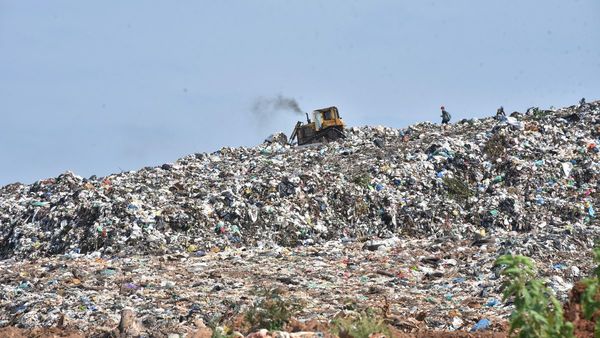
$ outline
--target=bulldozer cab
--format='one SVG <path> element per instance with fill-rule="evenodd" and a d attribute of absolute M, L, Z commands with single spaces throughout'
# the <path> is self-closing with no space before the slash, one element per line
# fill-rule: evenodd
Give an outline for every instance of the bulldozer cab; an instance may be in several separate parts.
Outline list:
<path fill-rule="evenodd" d="M 332 106 L 327 108 L 320 109 L 313 111 L 313 119 L 315 122 L 315 126 L 317 131 L 323 129 L 336 126 L 343 128 L 343 121 L 340 119 L 338 111 L 336 107 Z"/>

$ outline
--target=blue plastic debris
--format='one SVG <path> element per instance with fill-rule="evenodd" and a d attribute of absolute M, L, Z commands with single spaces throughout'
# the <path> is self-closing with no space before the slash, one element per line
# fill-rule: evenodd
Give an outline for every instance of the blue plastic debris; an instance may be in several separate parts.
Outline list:
<path fill-rule="evenodd" d="M 31 288 L 31 284 L 29 282 L 25 281 L 24 281 L 20 283 L 18 287 L 19 289 L 26 290 Z"/>
<path fill-rule="evenodd" d="M 497 299 L 493 298 L 490 298 L 486 304 L 486 306 L 491 307 L 493 307 L 500 304 L 500 303 Z"/>
<path fill-rule="evenodd" d="M 486 319 L 481 319 L 471 328 L 470 332 L 481 331 L 488 329 L 491 324 L 490 320 Z"/>
<path fill-rule="evenodd" d="M 30 203 L 34 206 L 41 207 L 43 207 L 49 204 L 49 202 L 33 201 Z"/>
<path fill-rule="evenodd" d="M 11 313 L 18 314 L 20 314 L 26 311 L 27 310 L 27 306 L 25 304 L 21 304 L 21 305 L 14 306 L 11 310 Z"/>
<path fill-rule="evenodd" d="M 462 277 L 459 277 L 455 278 L 451 281 L 454 283 L 463 283 L 465 280 L 466 279 Z"/>
<path fill-rule="evenodd" d="M 112 276 L 116 274 L 117 272 L 117 271 L 113 269 L 108 268 L 103 270 L 99 273 L 103 276 Z"/>
<path fill-rule="evenodd" d="M 562 270 L 567 268 L 568 267 L 564 264 L 560 263 L 557 263 L 552 265 L 552 268 L 556 270 Z"/>

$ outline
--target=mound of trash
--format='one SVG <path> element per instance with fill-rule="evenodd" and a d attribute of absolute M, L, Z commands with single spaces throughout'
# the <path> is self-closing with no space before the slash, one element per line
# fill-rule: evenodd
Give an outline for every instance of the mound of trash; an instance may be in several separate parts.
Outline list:
<path fill-rule="evenodd" d="M 192 253 L 227 247 L 284 245 L 291 246 L 315 244 L 330 240 L 405 237 L 445 238 L 482 240 L 498 231 L 536 232 L 540 251 L 545 245 L 561 251 L 575 246 L 592 247 L 591 234 L 598 224 L 595 212 L 599 201 L 600 101 L 554 110 L 532 109 L 506 117 L 462 120 L 444 127 L 426 122 L 401 129 L 382 127 L 353 127 L 346 130 L 347 138 L 328 143 L 299 147 L 287 145 L 281 136 L 254 147 L 224 148 L 215 152 L 190 155 L 170 164 L 101 177 L 82 178 L 70 172 L 29 185 L 11 184 L 0 188 L 0 258 L 32 258 L 63 254 L 80 254 L 98 252 L 104 255 L 161 254 L 186 251 Z"/>

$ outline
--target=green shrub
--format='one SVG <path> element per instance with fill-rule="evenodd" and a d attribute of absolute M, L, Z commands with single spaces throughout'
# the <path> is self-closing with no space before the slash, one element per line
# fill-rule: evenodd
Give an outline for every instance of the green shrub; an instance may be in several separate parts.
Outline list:
<path fill-rule="evenodd" d="M 333 333 L 341 338 L 367 338 L 374 333 L 381 333 L 388 337 L 392 336 L 383 318 L 370 309 L 367 310 L 359 313 L 356 316 L 352 317 L 337 319 L 332 322 L 332 333 Z"/>
<path fill-rule="evenodd" d="M 248 310 L 245 315 L 245 319 L 252 327 L 252 329 L 260 329 L 264 328 L 270 331 L 283 329 L 284 325 L 303 308 L 302 304 L 294 299 L 284 299 L 280 290 L 275 288 L 267 289 L 258 290 L 257 294 L 259 297 Z"/>
<path fill-rule="evenodd" d="M 535 120 L 540 120 L 545 118 L 550 115 L 551 115 L 552 111 L 550 110 L 545 110 L 541 109 L 538 107 L 532 107 L 530 111 L 532 115 L 532 119 Z"/>
<path fill-rule="evenodd" d="M 236 336 L 231 332 L 226 332 L 224 328 L 220 327 L 216 327 L 213 331 L 211 338 L 232 338 Z"/>
<path fill-rule="evenodd" d="M 581 303 L 584 316 L 587 320 L 596 320 L 595 329 L 595 336 L 600 338 L 600 320 L 597 318 L 593 318 L 596 313 L 600 310 L 600 302 L 598 299 L 598 294 L 600 282 L 600 265 L 595 268 L 593 276 L 585 279 L 581 282 L 587 287 L 581 297 Z M 597 246 L 593 251 L 594 255 L 594 259 L 596 263 L 600 263 L 600 247 Z"/>
<path fill-rule="evenodd" d="M 566 338 L 573 337 L 573 324 L 564 320 L 562 306 L 545 285 L 542 280 L 534 279 L 536 273 L 533 261 L 527 257 L 516 255 L 505 255 L 498 258 L 495 264 L 502 267 L 502 275 L 509 279 L 504 283 L 503 300 L 513 297 L 515 309 L 510 317 L 510 327 L 509 336 L 516 332 L 518 338 L 541 338 L 562 337 Z"/>

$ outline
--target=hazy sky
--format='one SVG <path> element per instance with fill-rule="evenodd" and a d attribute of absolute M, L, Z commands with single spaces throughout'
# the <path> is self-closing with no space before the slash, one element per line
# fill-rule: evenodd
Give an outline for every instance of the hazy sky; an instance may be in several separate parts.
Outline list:
<path fill-rule="evenodd" d="M 562 106 L 574 104 L 582 97 L 600 100 L 600 0 L 436 1 L 351 1 L 347 0 L 249 1 L 162 1 L 0 0 L 0 185 L 18 181 L 29 183 L 70 170 L 82 176 L 107 174 L 170 162 L 190 153 L 215 151 L 223 146 L 256 145 L 272 132 L 283 131 L 289 134 L 299 116 L 286 112 L 273 113 L 273 120 L 259 119 L 251 110 L 256 98 L 280 95 L 295 98 L 304 112 L 335 104 L 348 125 L 385 125 L 400 128 L 421 120 L 439 121 L 439 106 L 444 104 L 455 119 L 492 115 L 500 104 L 509 112 L 533 106 Z"/>

